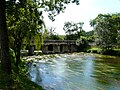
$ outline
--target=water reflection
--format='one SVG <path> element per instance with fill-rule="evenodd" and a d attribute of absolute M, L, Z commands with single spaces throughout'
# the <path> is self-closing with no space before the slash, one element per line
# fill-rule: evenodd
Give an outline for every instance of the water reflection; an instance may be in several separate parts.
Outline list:
<path fill-rule="evenodd" d="M 29 69 L 30 74 L 29 72 L 30 75 L 28 76 L 32 79 L 31 80 L 37 83 L 41 82 L 40 71 L 39 64 L 33 63 Z"/>
<path fill-rule="evenodd" d="M 100 57 L 95 55 L 82 53 L 78 53 L 74 54 L 62 54 L 58 56 L 55 58 L 50 58 L 45 61 L 47 62 L 44 62 L 44 60 L 39 63 L 36 63 L 36 65 L 31 65 L 29 72 L 30 72 L 31 80 L 42 86 L 47 90 L 119 90 L 120 88 L 120 58 L 102 57 L 104 56 Z"/>

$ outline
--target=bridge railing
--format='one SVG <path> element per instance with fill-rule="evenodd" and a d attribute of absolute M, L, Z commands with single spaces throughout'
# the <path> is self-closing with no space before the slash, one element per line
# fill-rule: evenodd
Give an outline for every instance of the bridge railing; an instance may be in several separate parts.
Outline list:
<path fill-rule="evenodd" d="M 44 44 L 76 44 L 76 40 L 44 40 Z"/>

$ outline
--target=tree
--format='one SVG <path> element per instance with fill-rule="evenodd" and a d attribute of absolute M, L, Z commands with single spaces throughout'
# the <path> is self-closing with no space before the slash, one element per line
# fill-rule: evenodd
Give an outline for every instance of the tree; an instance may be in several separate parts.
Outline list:
<path fill-rule="evenodd" d="M 57 34 L 55 31 L 57 29 L 55 27 L 51 27 L 47 29 L 48 31 L 47 32 L 48 37 L 49 36 Z"/>
<path fill-rule="evenodd" d="M 120 13 L 116 14 L 99 14 L 95 19 L 90 22 L 91 26 L 93 26 L 95 30 L 95 33 L 97 37 L 96 40 L 98 45 L 103 48 L 106 49 L 110 49 L 114 46 L 112 45 L 116 45 L 118 42 L 117 43 L 118 39 L 120 30 Z"/>
<path fill-rule="evenodd" d="M 1 50 L 1 68 L 4 73 L 10 74 L 11 72 L 11 62 L 9 58 L 9 45 L 8 42 L 9 44 L 8 37 L 8 33 L 6 23 L 6 18 L 5 13 L 6 15 L 5 8 L 6 8 L 5 4 L 5 0 L 0 0 L 0 36 Z"/>
<path fill-rule="evenodd" d="M 2 79 L 2 83 L 3 82 L 6 84 L 7 88 L 8 89 L 12 89 L 10 88 L 11 86 L 11 71 L 12 73 L 11 68 L 11 62 L 9 56 L 9 46 L 8 42 L 9 44 L 8 36 L 8 32 L 6 24 L 6 15 L 5 17 L 6 13 L 5 11 L 6 7 L 5 4 L 5 0 L 0 0 L 0 45 L 1 43 L 0 47 L 1 51 L 0 53 L 0 57 L 1 61 L 0 64 L 1 68 L 0 66 L 1 71 L 0 69 L 1 76 L 0 77 L 0 82 Z"/>
<path fill-rule="evenodd" d="M 66 39 L 73 40 L 77 40 L 80 36 L 84 36 L 85 34 L 85 32 L 82 28 L 82 27 L 84 23 L 82 22 L 77 23 L 71 22 L 65 22 L 64 25 L 63 30 L 65 31 L 66 35 Z"/>
<path fill-rule="evenodd" d="M 30 42 L 31 37 L 39 34 L 40 35 L 41 35 L 39 30 L 40 30 L 44 27 L 42 26 L 43 22 L 42 19 L 42 15 L 41 11 L 38 11 L 38 9 L 37 2 L 34 2 L 30 0 L 26 1 L 27 0 L 19 0 L 18 2 L 14 0 L 12 1 L 13 0 L 8 0 L 6 4 L 8 8 L 7 9 L 7 22 L 9 33 L 10 44 L 12 49 L 14 50 L 16 58 L 16 64 L 15 62 L 17 69 L 18 72 L 19 70 L 19 66 L 18 66 L 20 62 L 20 52 L 22 43 L 25 37 L 26 38 L 29 39 Z"/>
<path fill-rule="evenodd" d="M 46 30 L 43 18 L 42 12 L 44 11 L 48 12 L 49 15 L 48 16 L 50 19 L 54 21 L 54 17 L 60 13 L 62 10 L 62 12 L 64 11 L 67 4 L 72 3 L 76 3 L 77 5 L 79 4 L 79 0 L 39 0 L 41 1 L 37 0 L 8 0 L 6 1 L 7 9 L 7 14 L 6 12 L 7 18 L 7 22 L 9 33 L 9 38 L 11 43 L 10 44 L 13 49 L 14 49 L 16 57 L 16 66 L 18 70 L 19 68 L 18 66 L 20 62 L 20 52 L 22 43 L 24 39 L 27 39 L 29 42 L 33 36 L 39 35 L 40 38 L 38 39 L 41 41 L 43 41 L 43 34 L 45 34 Z"/>
<path fill-rule="evenodd" d="M 89 45 L 88 46 L 88 41 L 87 37 L 83 36 L 80 36 L 80 38 L 76 40 L 76 46 L 77 44 L 79 46 L 79 50 L 81 51 L 85 51 L 83 50 L 86 49 Z"/>
<path fill-rule="evenodd" d="M 94 30 L 86 32 L 86 37 L 87 37 L 89 42 L 95 42 L 96 35 L 94 34 Z"/>
<path fill-rule="evenodd" d="M 42 1 L 38 3 L 40 3 L 42 8 L 44 8 L 45 11 L 48 12 L 48 16 L 53 22 L 55 20 L 54 17 L 59 14 L 61 13 L 59 12 L 64 12 L 65 8 L 66 10 L 66 5 L 70 3 L 76 3 L 74 4 L 79 5 L 79 1 L 81 0 L 42 0 Z"/>
<path fill-rule="evenodd" d="M 48 30 L 46 36 L 45 40 L 46 39 L 51 40 L 63 40 L 63 37 L 62 37 L 55 32 L 56 27 L 55 29 L 55 27 L 51 27 L 46 30 Z"/>

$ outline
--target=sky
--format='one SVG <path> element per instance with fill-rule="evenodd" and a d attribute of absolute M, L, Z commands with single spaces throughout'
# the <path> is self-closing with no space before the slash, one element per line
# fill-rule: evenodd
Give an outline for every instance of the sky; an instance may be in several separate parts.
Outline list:
<path fill-rule="evenodd" d="M 56 28 L 55 32 L 60 35 L 65 35 L 65 33 L 63 29 L 64 23 L 64 22 L 68 21 L 72 22 L 71 21 L 76 23 L 80 22 L 84 22 L 83 29 L 83 30 L 88 31 L 90 31 L 94 28 L 90 27 L 89 23 L 90 21 L 91 20 L 97 17 L 98 14 L 102 14 L 115 13 L 119 13 L 120 11 L 120 0 L 80 0 L 80 5 L 72 4 L 67 5 L 66 7 L 67 7 L 64 13 L 61 13 L 55 17 L 55 21 L 53 23 L 47 16 L 47 14 L 44 14 L 45 17 L 44 18 L 46 25 L 47 28 L 53 27 Z"/>

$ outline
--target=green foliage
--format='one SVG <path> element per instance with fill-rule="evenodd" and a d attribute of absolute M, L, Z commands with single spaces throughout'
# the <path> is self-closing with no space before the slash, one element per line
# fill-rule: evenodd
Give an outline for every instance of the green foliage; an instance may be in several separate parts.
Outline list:
<path fill-rule="evenodd" d="M 64 40 L 65 39 L 65 35 L 59 35 L 60 40 Z"/>
<path fill-rule="evenodd" d="M 78 36 L 77 34 L 72 34 L 70 35 L 66 35 L 65 40 L 75 40 L 79 37 Z"/>
<path fill-rule="evenodd" d="M 86 51 L 89 53 L 96 53 L 100 54 L 102 51 L 102 49 L 101 48 L 93 47 L 91 48 L 90 48 Z"/>
<path fill-rule="evenodd" d="M 38 7 L 37 2 L 34 2 L 30 0 L 24 1 L 20 1 L 15 3 L 11 1 L 8 0 L 7 3 L 8 8 L 7 9 L 7 22 L 9 29 L 8 27 L 10 39 L 11 43 L 15 42 L 19 44 L 21 44 L 23 39 L 26 37 L 30 38 L 29 41 L 31 38 L 31 37 L 35 35 L 39 32 L 41 32 L 38 30 L 43 30 L 43 25 L 41 24 L 45 24 L 43 22 L 43 17 L 41 13 L 41 11 L 38 11 Z M 13 47 L 16 48 L 15 43 Z M 11 5 L 12 3 L 12 7 Z"/>
<path fill-rule="evenodd" d="M 35 34 L 34 41 L 35 46 L 36 44 L 36 49 L 40 50 L 41 46 L 43 43 L 43 41 L 42 34 L 37 34 L 36 36 Z"/>
<path fill-rule="evenodd" d="M 94 34 L 94 30 L 91 31 L 87 32 L 86 33 L 86 37 L 87 37 L 89 42 L 95 42 L 96 35 Z"/>
<path fill-rule="evenodd" d="M 58 35 L 52 35 L 50 36 L 49 36 L 45 39 L 54 40 L 63 40 L 63 38 Z"/>
<path fill-rule="evenodd" d="M 88 45 L 88 41 L 87 37 L 83 36 L 80 36 L 80 38 L 76 40 L 76 45 L 80 46 L 79 47 L 79 50 L 83 51 L 84 50 L 90 45 Z"/>
<path fill-rule="evenodd" d="M 2 73 L 1 68 L 0 70 L 0 89 L 3 90 L 11 90 L 12 84 L 13 83 L 12 80 L 12 75 L 9 75 L 5 73 Z M 1 67 L 1 63 L 0 65 Z"/>
<path fill-rule="evenodd" d="M 87 41 L 88 42 L 86 37 L 82 36 L 80 36 L 80 38 L 76 40 L 76 45 L 87 45 Z"/>
<path fill-rule="evenodd" d="M 119 44 L 119 39 L 118 39 L 120 35 L 119 36 L 120 30 L 120 13 L 116 13 L 118 14 L 99 14 L 95 19 L 90 22 L 91 26 L 93 26 L 95 30 L 95 35 L 97 36 L 96 39 L 96 43 L 102 48 L 106 49 L 106 50 L 113 47 L 114 46 L 118 44 Z"/>
<path fill-rule="evenodd" d="M 16 74 L 17 70 L 17 69 L 15 65 L 16 61 L 16 59 L 15 55 L 14 50 L 13 51 L 10 47 L 9 51 L 10 55 L 9 53 L 10 56 L 9 57 L 11 62 L 12 72 L 13 74 L 15 72 Z M 21 59 L 21 62 L 19 64 L 20 73 L 23 75 L 25 75 L 27 71 L 26 62 L 26 61 Z"/>
<path fill-rule="evenodd" d="M 56 28 L 52 27 L 51 27 L 49 28 L 48 29 L 47 34 L 45 39 L 54 40 L 64 40 L 64 37 L 57 34 L 55 31 Z"/>
<path fill-rule="evenodd" d="M 65 22 L 64 25 L 63 30 L 64 30 L 66 34 L 66 38 L 64 39 L 69 40 L 77 40 L 80 36 L 84 36 L 85 35 L 85 31 L 82 29 L 82 27 L 84 23 L 82 22 L 77 23 L 71 22 Z"/>
<path fill-rule="evenodd" d="M 34 38 L 37 38 L 35 43 L 38 42 L 36 43 L 40 42 L 39 44 L 40 44 L 38 48 L 38 45 L 37 46 L 38 49 L 39 47 L 40 49 L 41 43 L 42 42 L 44 37 L 43 35 L 45 31 L 45 25 L 43 19 L 43 17 L 40 9 L 39 11 L 38 8 L 39 6 L 36 0 L 35 1 L 29 0 L 21 0 L 15 1 L 9 0 L 7 1 L 6 2 L 7 7 L 6 10 L 7 24 L 9 33 L 10 47 L 14 50 L 16 58 L 16 64 L 15 62 L 16 67 L 18 67 L 18 63 L 20 63 L 20 51 L 22 47 L 23 41 L 23 40 L 27 39 L 26 42 L 27 44 L 28 42 L 30 46 L 30 43 L 31 39 L 34 35 Z M 39 39 L 38 37 L 39 35 Z M 39 41 L 36 41 L 37 40 Z"/>
<path fill-rule="evenodd" d="M 42 9 L 43 7 L 45 11 L 48 12 L 48 16 L 53 22 L 55 20 L 54 17 L 59 14 L 61 13 L 59 12 L 64 12 L 66 8 L 66 5 L 70 3 L 76 3 L 74 4 L 79 5 L 79 1 L 81 0 L 42 0 L 40 4 Z"/>
<path fill-rule="evenodd" d="M 107 50 L 102 48 L 96 47 L 92 47 L 86 50 L 88 51 L 86 52 L 91 53 L 96 53 L 106 55 L 119 56 L 120 56 L 120 49 L 119 48 L 115 49 L 107 49 Z"/>
<path fill-rule="evenodd" d="M 11 62 L 12 72 L 16 72 L 17 70 L 15 64 L 16 63 L 16 59 L 15 55 L 14 50 L 13 51 L 10 47 L 9 52 L 10 57 L 9 55 L 9 57 Z"/>
<path fill-rule="evenodd" d="M 118 49 L 103 49 L 101 52 L 101 54 L 108 55 L 120 56 L 120 50 Z"/>

